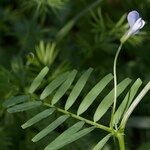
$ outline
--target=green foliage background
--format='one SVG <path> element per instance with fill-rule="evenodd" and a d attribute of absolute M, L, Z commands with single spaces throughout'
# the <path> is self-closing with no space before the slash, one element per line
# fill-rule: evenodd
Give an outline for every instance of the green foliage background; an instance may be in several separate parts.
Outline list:
<path fill-rule="evenodd" d="M 120 80 L 126 77 L 129 77 L 133 79 L 140 77 L 145 83 L 150 80 L 150 31 L 149 24 L 150 0 L 104 0 L 95 7 L 86 12 L 87 7 L 92 6 L 97 0 L 88 0 L 71 1 L 67 0 L 28 0 L 24 1 L 18 0 L 1 0 L 0 3 L 0 149 L 3 150 L 42 150 L 42 143 L 33 144 L 30 139 L 45 125 L 38 125 L 26 130 L 22 130 L 20 126 L 29 118 L 38 112 L 39 109 L 32 110 L 27 113 L 21 113 L 13 115 L 6 112 L 6 111 L 1 105 L 4 100 L 15 95 L 26 93 L 31 82 L 41 69 L 46 65 L 50 67 L 49 77 L 43 84 L 47 83 L 64 71 L 75 68 L 82 71 L 90 67 L 94 67 L 95 71 L 87 89 L 97 81 L 101 77 L 112 71 L 113 59 L 118 46 L 120 37 L 126 32 L 127 28 L 126 13 L 134 9 L 138 10 L 146 22 L 146 25 L 140 34 L 132 38 L 126 43 L 120 56 L 118 67 L 118 76 Z M 148 94 L 140 104 L 130 119 L 126 133 L 126 141 L 128 149 L 148 150 L 150 146 L 150 100 L 149 102 L 150 94 Z M 99 134 L 103 137 L 105 133 L 97 131 L 88 136 L 64 148 L 64 150 L 71 149 L 79 150 L 90 149 L 94 143 L 98 142 Z M 74 120 L 69 120 L 68 122 L 59 128 L 44 140 L 41 142 L 46 143 L 67 128 Z M 104 149 L 114 149 L 113 139 Z M 90 110 L 86 117 L 90 117 L 92 110 Z M 43 49 L 45 54 L 38 52 Z M 107 123 L 107 117 L 102 122 Z M 51 121 L 48 118 L 45 122 Z"/>

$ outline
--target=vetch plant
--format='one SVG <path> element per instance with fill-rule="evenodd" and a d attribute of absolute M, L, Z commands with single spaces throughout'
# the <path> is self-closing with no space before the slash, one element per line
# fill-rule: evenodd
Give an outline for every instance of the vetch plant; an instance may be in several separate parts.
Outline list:
<path fill-rule="evenodd" d="M 113 72 L 113 76 L 111 73 L 102 78 L 85 96 L 80 102 L 78 100 L 82 91 L 86 84 L 93 70 L 94 69 L 90 68 L 84 72 L 73 86 L 73 82 L 75 82 L 77 74 L 77 70 L 68 71 L 60 75 L 47 85 L 44 85 L 39 96 L 36 92 L 49 72 L 49 67 L 44 67 L 41 71 L 35 78 L 32 83 L 29 89 L 27 94 L 16 96 L 7 100 L 3 104 L 3 106 L 6 107 L 9 113 L 14 113 L 23 111 L 27 111 L 34 108 L 39 107 L 43 107 L 46 109 L 34 116 L 22 125 L 22 128 L 25 129 L 39 122 L 39 123 L 44 119 L 55 113 L 60 112 L 61 116 L 57 118 L 51 123 L 32 138 L 32 142 L 37 142 L 42 139 L 62 124 L 69 118 L 73 118 L 79 121 L 70 127 L 69 127 L 62 133 L 45 147 L 45 150 L 55 150 L 59 149 L 68 144 L 75 141 L 91 132 L 95 129 L 99 129 L 103 130 L 107 132 L 106 136 L 97 143 L 93 148 L 93 150 L 101 150 L 111 137 L 118 139 L 119 146 L 120 150 L 125 150 L 124 131 L 128 120 L 131 114 L 141 100 L 150 89 L 150 82 L 137 94 L 140 87 L 141 87 L 142 83 L 141 79 L 138 78 L 132 85 L 129 89 L 128 87 L 132 81 L 130 78 L 126 78 L 117 85 L 117 81 L 116 66 L 118 57 L 122 47 L 125 42 L 130 36 L 134 35 L 139 32 L 139 30 L 143 28 L 145 21 L 140 18 L 138 12 L 133 11 L 128 14 L 128 20 L 130 28 L 121 39 L 121 42 L 116 54 L 114 61 Z M 114 88 L 110 91 L 106 95 L 95 110 L 92 121 L 84 117 L 83 113 L 85 113 L 94 102 L 99 95 L 106 89 L 106 86 L 114 79 Z M 99 121 L 113 104 L 110 122 L 109 126 L 102 125 Z M 117 98 L 128 88 L 126 95 L 117 108 Z M 71 109 L 77 100 L 79 105 L 77 111 L 73 113 Z M 64 100 L 64 95 L 67 96 L 64 106 L 58 105 L 59 101 Z M 91 127 L 84 127 L 85 124 L 89 125 Z"/>
<path fill-rule="evenodd" d="M 121 43 L 117 51 L 114 61 L 113 71 L 114 77 L 114 101 L 112 113 L 112 117 L 113 117 L 115 110 L 116 106 L 117 94 L 117 82 L 116 67 L 117 59 L 122 47 L 125 42 L 129 37 L 138 33 L 141 28 L 142 30 L 143 26 L 144 28 L 145 22 L 142 18 L 139 17 L 139 13 L 136 11 L 131 11 L 128 15 L 127 17 L 130 28 L 129 29 L 121 39 L 121 41 L 120 39 Z"/>

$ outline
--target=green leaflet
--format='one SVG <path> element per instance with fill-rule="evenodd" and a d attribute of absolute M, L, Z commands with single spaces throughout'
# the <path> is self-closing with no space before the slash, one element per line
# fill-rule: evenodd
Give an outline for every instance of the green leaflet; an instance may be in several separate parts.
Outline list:
<path fill-rule="evenodd" d="M 28 102 L 16 105 L 12 107 L 7 109 L 8 112 L 10 113 L 14 113 L 28 110 L 39 106 L 43 104 L 42 103 L 41 101 L 34 101 L 32 102 Z"/>
<path fill-rule="evenodd" d="M 68 110 L 73 104 L 81 92 L 87 81 L 90 75 L 93 70 L 94 69 L 90 68 L 85 72 L 84 72 L 77 82 L 70 94 L 66 102 L 65 106 L 65 110 Z"/>
<path fill-rule="evenodd" d="M 81 103 L 78 109 L 77 114 L 79 115 L 86 111 L 90 106 L 96 98 L 106 86 L 113 78 L 112 74 L 109 74 L 107 75 L 94 86 L 91 90 L 85 97 Z"/>
<path fill-rule="evenodd" d="M 3 107 L 7 107 L 8 109 L 8 107 L 13 106 L 20 103 L 24 102 L 30 99 L 30 96 L 28 95 L 23 95 L 19 96 L 16 96 L 9 99 L 5 101 L 4 100 Z"/>
<path fill-rule="evenodd" d="M 57 147 L 58 147 L 64 143 L 65 139 L 70 138 L 70 136 L 74 134 L 80 130 L 83 126 L 85 122 L 83 121 L 81 121 L 77 123 L 72 126 L 65 131 L 60 135 L 53 141 L 49 144 L 50 149 L 55 150 L 53 149 L 57 149 Z"/>
<path fill-rule="evenodd" d="M 107 142 L 111 136 L 111 134 L 108 134 L 108 135 L 104 137 L 101 141 L 99 141 L 95 147 L 94 146 L 93 150 L 101 150 L 103 147 Z"/>
<path fill-rule="evenodd" d="M 126 95 L 124 99 L 115 113 L 113 119 L 113 124 L 118 124 L 121 118 L 121 117 L 123 114 L 128 108 L 133 100 L 133 99 L 135 96 L 142 83 L 141 79 L 137 79 L 130 89 L 128 93 Z"/>
<path fill-rule="evenodd" d="M 141 79 L 138 78 L 135 82 L 131 88 L 133 89 L 130 89 L 129 94 L 130 95 L 127 95 L 129 102 L 128 100 L 126 107 L 127 105 L 127 109 L 128 109 L 133 100 L 133 99 L 135 96 L 138 90 L 142 84 L 142 83 Z"/>
<path fill-rule="evenodd" d="M 55 110 L 54 108 L 49 108 L 51 109 L 47 109 L 41 112 L 29 120 L 21 126 L 23 129 L 24 129 L 31 126 L 41 120 L 51 115 Z"/>
<path fill-rule="evenodd" d="M 133 101 L 131 105 L 129 107 L 125 113 L 121 122 L 120 127 L 121 129 L 125 128 L 125 126 L 127 122 L 127 121 L 132 113 L 133 111 L 142 99 L 147 93 L 150 89 L 150 80 L 146 85 L 140 92 L 137 96 Z"/>
<path fill-rule="evenodd" d="M 70 115 L 65 115 L 61 116 L 58 118 L 53 122 L 41 131 L 35 136 L 34 137 L 32 140 L 33 142 L 37 142 L 38 141 L 44 137 L 55 129 L 65 121 L 69 116 Z"/>
<path fill-rule="evenodd" d="M 88 127 L 90 128 L 86 128 L 76 133 L 71 135 L 63 140 L 62 139 L 59 143 L 58 142 L 56 146 L 52 147 L 51 148 L 51 143 L 47 146 L 46 146 L 44 150 L 57 150 L 70 143 L 77 140 L 82 137 L 86 135 L 95 129 L 95 127 Z"/>
<path fill-rule="evenodd" d="M 44 67 L 38 75 L 33 81 L 29 89 L 29 93 L 31 93 L 31 94 L 38 88 L 41 83 L 43 79 L 46 75 L 48 73 L 49 69 L 48 67 Z"/>
<path fill-rule="evenodd" d="M 109 94 L 102 100 L 97 109 L 95 112 L 94 116 L 93 118 L 96 123 L 106 112 L 113 103 L 114 90 L 115 89 L 111 90 Z M 117 97 L 123 92 L 130 83 L 131 81 L 131 79 L 127 78 L 125 79 L 117 85 Z"/>
<path fill-rule="evenodd" d="M 76 70 L 73 70 L 68 76 L 67 80 L 62 84 L 55 94 L 53 98 L 51 104 L 52 102 L 52 106 L 53 105 L 58 102 L 61 98 L 66 92 L 69 88 L 74 80 L 75 76 L 76 76 L 77 72 Z"/>
<path fill-rule="evenodd" d="M 40 97 L 41 101 L 42 100 L 44 99 L 48 96 L 57 88 L 67 79 L 69 72 L 67 72 L 63 73 L 63 74 L 59 76 L 48 85 L 47 86 L 42 93 Z"/>

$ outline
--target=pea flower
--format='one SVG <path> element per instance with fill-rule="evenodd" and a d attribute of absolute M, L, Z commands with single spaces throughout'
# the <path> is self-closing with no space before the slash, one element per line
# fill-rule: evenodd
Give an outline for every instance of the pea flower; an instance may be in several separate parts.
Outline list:
<path fill-rule="evenodd" d="M 124 43 L 129 37 L 138 33 L 141 28 L 142 30 L 143 26 L 144 28 L 145 22 L 140 16 L 138 12 L 134 10 L 134 11 L 129 12 L 128 16 L 127 17 L 128 23 L 130 28 L 129 29 L 125 35 L 121 38 L 121 42 Z"/>

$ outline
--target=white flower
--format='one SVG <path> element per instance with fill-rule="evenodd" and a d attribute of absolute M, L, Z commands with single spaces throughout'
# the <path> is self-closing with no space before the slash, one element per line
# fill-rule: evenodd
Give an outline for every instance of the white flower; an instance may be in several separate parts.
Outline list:
<path fill-rule="evenodd" d="M 138 33 L 141 28 L 142 30 L 143 26 L 144 28 L 145 22 L 140 16 L 138 12 L 134 10 L 135 11 L 132 11 L 128 14 L 127 19 L 130 27 L 127 33 L 121 38 L 121 42 L 124 43 L 129 37 Z"/>
<path fill-rule="evenodd" d="M 128 32 L 129 35 L 133 35 L 138 33 L 141 28 L 142 30 L 143 26 L 144 28 L 145 22 L 142 18 L 141 19 L 138 12 L 136 11 L 131 11 L 128 15 L 128 17 L 127 17 L 130 28 Z"/>

